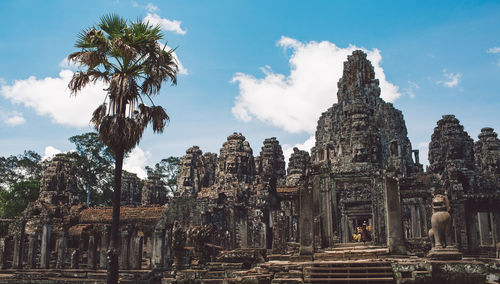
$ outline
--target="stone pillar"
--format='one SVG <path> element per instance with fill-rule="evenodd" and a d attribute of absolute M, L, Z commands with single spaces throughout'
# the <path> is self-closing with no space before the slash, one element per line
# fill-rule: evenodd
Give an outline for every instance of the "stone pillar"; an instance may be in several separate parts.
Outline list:
<path fill-rule="evenodd" d="M 50 244 L 51 226 L 47 224 L 43 224 L 41 243 L 40 264 L 40 268 L 45 269 L 49 268 L 50 258 Z"/>
<path fill-rule="evenodd" d="M 6 254 L 5 252 L 6 246 L 5 244 L 6 242 L 5 238 L 0 238 L 0 269 L 4 269 L 5 268 L 6 258 L 5 260 Z"/>
<path fill-rule="evenodd" d="M 14 238 L 14 243 L 13 264 L 13 268 L 22 268 L 23 266 L 23 255 L 24 251 L 25 233 L 25 223 L 23 222 L 18 226 L 19 230 L 19 232 Z"/>
<path fill-rule="evenodd" d="M 78 249 L 74 249 L 76 250 L 72 251 L 70 260 L 71 264 L 71 268 L 75 269 L 79 268 L 79 260 L 80 254 Z"/>
<path fill-rule="evenodd" d="M 163 262 L 163 267 L 168 267 L 172 264 L 173 260 L 172 249 L 172 235 L 171 226 L 170 228 L 166 227 L 168 228 L 165 230 L 164 241 L 164 245 Z"/>
<path fill-rule="evenodd" d="M 109 243 L 109 233 L 108 228 L 105 228 L 102 233 L 101 235 L 100 242 L 100 248 L 99 263 L 99 267 L 104 269 L 107 268 L 108 261 L 107 260 L 107 254 Z"/>
<path fill-rule="evenodd" d="M 143 238 L 143 237 L 136 233 L 131 237 L 130 243 L 129 264 L 131 269 L 139 269 L 141 268 L 142 256 L 143 244 L 142 246 Z"/>
<path fill-rule="evenodd" d="M 59 232 L 56 247 L 57 245 L 57 255 L 56 268 L 64 268 L 65 266 L 66 257 L 67 243 L 67 238 L 66 233 L 64 230 Z"/>
<path fill-rule="evenodd" d="M 30 235 L 28 238 L 28 244 L 27 261 L 28 267 L 32 269 L 36 268 L 36 254 L 38 241 L 36 235 Z"/>
<path fill-rule="evenodd" d="M 312 255 L 314 251 L 313 244 L 313 197 L 312 199 L 313 192 L 312 187 L 309 183 L 305 183 L 299 185 L 299 195 L 300 215 L 299 219 L 300 229 L 300 255 Z"/>
<path fill-rule="evenodd" d="M 86 266 L 90 269 L 96 269 L 97 251 L 97 244 L 96 239 L 94 235 L 90 235 L 89 238 L 88 244 L 88 248 L 87 257 L 88 255 L 87 263 L 88 265 Z"/>
<path fill-rule="evenodd" d="M 119 262 L 119 268 L 122 269 L 129 269 L 129 261 L 128 263 L 129 255 L 129 247 L 130 241 L 129 234 L 128 230 L 124 229 L 121 233 L 120 251 Z"/>
<path fill-rule="evenodd" d="M 400 198 L 399 185 L 397 180 L 393 178 L 385 176 L 385 190 L 386 212 L 386 217 L 387 223 L 386 227 L 387 237 L 387 244 L 389 248 L 391 254 L 406 254 L 406 248 L 404 240 L 404 234 L 402 222 L 402 216 Z"/>
<path fill-rule="evenodd" d="M 163 261 L 162 253 L 163 255 L 163 245 L 162 230 L 160 229 L 155 229 L 153 234 L 152 243 L 152 255 L 151 264 L 153 268 L 159 268 L 163 266 L 162 259 Z"/>

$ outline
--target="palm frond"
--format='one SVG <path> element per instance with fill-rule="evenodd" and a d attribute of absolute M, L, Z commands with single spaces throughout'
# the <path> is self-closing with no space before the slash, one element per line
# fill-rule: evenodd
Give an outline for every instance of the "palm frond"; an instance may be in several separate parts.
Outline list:
<path fill-rule="evenodd" d="M 127 21 L 118 15 L 116 14 L 108 14 L 101 17 L 99 22 L 97 26 L 102 30 L 108 34 L 108 39 L 113 39 L 121 35 L 127 27 Z"/>
<path fill-rule="evenodd" d="M 90 76 L 84 72 L 78 71 L 73 74 L 73 76 L 68 85 L 68 87 L 73 95 L 74 94 L 75 94 L 83 88 L 88 84 L 90 80 Z"/>

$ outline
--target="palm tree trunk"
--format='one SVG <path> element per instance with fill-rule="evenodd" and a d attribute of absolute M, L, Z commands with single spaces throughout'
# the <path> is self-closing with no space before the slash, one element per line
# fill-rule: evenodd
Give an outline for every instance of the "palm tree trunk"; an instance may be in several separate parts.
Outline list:
<path fill-rule="evenodd" d="M 119 275 L 119 266 L 118 262 L 119 248 L 119 237 L 120 209 L 121 189 L 122 167 L 123 167 L 124 151 L 123 149 L 119 149 L 116 154 L 114 180 L 114 187 L 112 217 L 111 238 L 110 247 L 108 253 L 107 284 L 114 284 L 118 283 Z"/>

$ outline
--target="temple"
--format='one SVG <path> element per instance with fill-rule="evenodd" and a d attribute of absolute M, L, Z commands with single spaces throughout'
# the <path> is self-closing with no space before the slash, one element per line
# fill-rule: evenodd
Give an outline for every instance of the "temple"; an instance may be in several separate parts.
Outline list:
<path fill-rule="evenodd" d="M 242 133 L 230 134 L 218 153 L 204 153 L 197 145 L 187 149 L 179 168 L 176 196 L 169 196 L 159 175 L 150 174 L 141 189 L 135 176 L 125 175 L 122 182 L 120 265 L 122 279 L 132 281 L 146 280 L 161 283 L 370 283 L 442 283 L 483 283 L 500 279 L 500 142 L 493 128 L 484 127 L 475 143 L 454 115 L 443 115 L 435 127 L 429 145 L 429 165 L 425 171 L 409 140 L 402 112 L 380 98 L 381 90 L 372 65 L 364 52 L 358 50 L 348 57 L 338 84 L 337 102 L 320 115 L 315 135 L 316 143 L 310 153 L 294 148 L 287 167 L 280 142 L 274 137 L 265 139 L 256 154 Z M 9 226 L 9 234 L 0 238 L 0 283 L 16 283 L 70 278 L 75 281 L 104 281 L 111 222 L 111 207 L 87 207 L 75 200 L 76 180 L 69 160 L 60 153 L 51 162 L 43 178 L 39 197 Z"/>

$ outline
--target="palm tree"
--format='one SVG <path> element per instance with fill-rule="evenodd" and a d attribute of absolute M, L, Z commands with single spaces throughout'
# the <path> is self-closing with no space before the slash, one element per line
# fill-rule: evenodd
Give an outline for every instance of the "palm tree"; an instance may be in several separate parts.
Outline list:
<path fill-rule="evenodd" d="M 155 106 L 151 97 L 159 93 L 162 83 L 170 80 L 174 86 L 177 82 L 178 65 L 173 55 L 173 49 L 165 50 L 166 45 L 162 45 L 158 42 L 164 37 L 159 26 L 153 26 L 139 19 L 130 22 L 114 14 L 102 16 L 98 24 L 86 29 L 79 33 L 75 46 L 81 50 L 68 55 L 68 60 L 74 62 L 81 67 L 79 71 L 75 72 L 68 86 L 73 94 L 77 93 L 90 83 L 101 81 L 107 85 L 107 93 L 103 104 L 97 107 L 92 116 L 91 122 L 99 133 L 99 137 L 114 153 L 116 158 L 115 163 L 112 224 L 110 248 L 108 252 L 108 264 L 107 283 L 118 283 L 119 228 L 121 181 L 124 155 L 138 144 L 147 125 L 151 124 L 155 133 L 162 133 L 170 118 L 161 106 Z M 148 106 L 144 101 L 150 102 Z"/>

